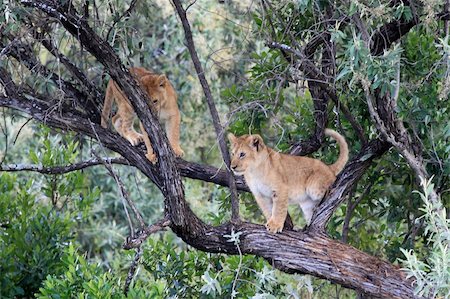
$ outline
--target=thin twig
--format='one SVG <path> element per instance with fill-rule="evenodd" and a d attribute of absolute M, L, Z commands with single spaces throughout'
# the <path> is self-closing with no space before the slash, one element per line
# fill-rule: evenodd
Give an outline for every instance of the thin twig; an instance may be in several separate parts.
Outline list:
<path fill-rule="evenodd" d="M 22 130 L 33 118 L 31 118 L 31 117 L 27 119 L 25 123 L 22 124 L 15 137 L 13 143 L 14 146 Z"/>
<path fill-rule="evenodd" d="M 366 188 L 365 188 L 363 192 L 358 198 L 353 201 L 350 200 L 353 194 L 350 194 L 345 217 L 343 225 L 342 234 L 342 241 L 347 244 L 348 239 L 348 235 L 350 224 L 351 219 L 354 211 L 360 202 L 367 196 L 371 189 L 374 183 L 374 181 L 370 181 Z M 358 184 L 355 184 L 355 188 L 356 186 Z"/>
<path fill-rule="evenodd" d="M 167 217 L 161 220 L 160 220 L 154 224 L 147 227 L 143 228 L 143 230 L 137 232 L 137 236 L 129 238 L 127 238 L 126 242 L 122 245 L 123 249 L 131 249 L 135 247 L 136 251 L 134 259 L 131 264 L 125 283 L 124 289 L 124 293 L 126 296 L 129 290 L 129 287 L 135 274 L 138 264 L 143 252 L 141 245 L 150 235 L 156 232 L 163 230 L 172 223 Z"/>
<path fill-rule="evenodd" d="M 109 164 L 105 162 L 104 165 L 110 174 L 115 180 L 120 190 L 122 198 L 126 201 L 133 211 L 140 224 L 140 227 L 145 227 L 146 225 L 144 220 L 142 216 L 132 200 L 129 197 L 129 195 L 125 188 L 125 187 L 122 181 L 115 171 L 112 168 L 111 164 Z M 130 220 L 126 207 L 125 202 L 124 205 L 125 211 L 129 220 L 130 227 L 132 234 L 133 237 L 134 235 L 133 229 L 132 227 L 132 223 Z M 97 159 L 101 160 L 101 158 L 97 156 L 97 155 L 94 150 L 93 153 L 97 158 Z"/>
<path fill-rule="evenodd" d="M 124 288 L 124 292 L 125 296 L 128 294 L 129 288 L 136 271 L 139 261 L 142 255 L 143 251 L 141 247 L 137 247 L 136 250 L 135 256 L 130 266 L 130 267 L 125 283 Z"/>
<path fill-rule="evenodd" d="M 230 168 L 230 162 L 231 162 L 225 139 L 223 135 L 224 129 L 220 124 L 220 120 L 212 95 L 208 82 L 204 74 L 204 71 L 197 54 L 189 22 L 187 18 L 186 12 L 183 8 L 179 0 L 173 0 L 177 12 L 180 17 L 184 30 L 188 49 L 200 82 L 203 89 L 210 112 L 212 117 L 213 123 L 217 137 L 220 150 L 227 169 L 229 179 L 229 183 L 231 195 L 232 217 L 232 221 L 239 222 L 239 206 L 237 190 L 235 180 L 232 172 Z"/>
<path fill-rule="evenodd" d="M 106 36 L 105 40 L 109 40 L 109 36 L 112 30 L 119 21 L 126 16 L 130 16 L 131 12 L 134 8 L 137 2 L 137 0 L 133 0 L 130 4 L 129 8 L 118 18 L 116 19 L 109 29 Z"/>
<path fill-rule="evenodd" d="M 113 170 L 111 166 L 106 163 L 104 164 L 110 174 L 114 179 L 119 188 L 121 196 L 123 206 L 128 223 L 130 229 L 130 233 L 133 238 L 135 234 L 133 223 L 131 220 L 131 218 L 127 208 L 126 203 L 125 201 L 130 202 L 129 197 L 129 195 L 124 186 L 123 183 L 120 178 Z M 143 218 L 140 216 L 139 212 L 135 214 L 139 220 Z M 94 151 L 94 155 L 96 155 Z"/>

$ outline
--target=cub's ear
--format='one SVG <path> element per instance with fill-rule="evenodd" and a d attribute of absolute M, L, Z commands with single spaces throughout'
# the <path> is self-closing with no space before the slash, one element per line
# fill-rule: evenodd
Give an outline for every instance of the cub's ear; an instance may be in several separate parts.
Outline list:
<path fill-rule="evenodd" d="M 140 80 L 144 86 L 149 86 L 152 82 L 153 80 L 152 75 L 145 75 L 141 77 Z"/>
<path fill-rule="evenodd" d="M 231 144 L 232 142 L 232 144 L 236 143 L 237 139 L 237 138 L 233 133 L 229 133 L 228 136 L 228 138 Z"/>
<path fill-rule="evenodd" d="M 158 84 L 160 87 L 164 87 L 165 86 L 167 81 L 167 77 L 163 74 L 164 75 L 159 75 L 157 79 Z"/>
<path fill-rule="evenodd" d="M 262 137 L 258 134 L 254 134 L 256 135 L 250 135 L 250 146 L 256 149 L 256 151 L 259 151 L 264 145 L 264 143 Z"/>

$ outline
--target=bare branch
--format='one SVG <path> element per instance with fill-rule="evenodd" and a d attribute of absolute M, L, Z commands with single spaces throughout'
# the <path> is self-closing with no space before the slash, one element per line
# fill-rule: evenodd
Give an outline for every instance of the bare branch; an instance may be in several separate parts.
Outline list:
<path fill-rule="evenodd" d="M 396 116 L 396 99 L 386 95 L 382 105 L 374 105 L 376 100 L 372 95 L 369 88 L 363 83 L 370 114 L 378 130 L 383 138 L 395 147 L 397 151 L 401 154 L 415 174 L 416 183 L 419 187 L 424 179 L 429 180 L 430 178 L 428 174 L 422 157 L 411 141 L 411 137 L 404 126 L 403 122 Z M 429 198 L 436 208 L 440 210 L 438 213 L 443 213 L 443 207 L 440 201 L 440 197 L 434 188 L 429 193 Z M 382 107 L 384 108 L 381 114 L 379 110 Z M 380 103 L 383 99 L 379 99 Z"/>
<path fill-rule="evenodd" d="M 236 185 L 233 174 L 230 168 L 230 164 L 231 162 L 224 136 L 224 128 L 220 125 L 220 120 L 210 89 L 208 82 L 204 74 L 204 71 L 197 54 L 194 42 L 192 37 L 192 33 L 189 22 L 187 18 L 186 12 L 183 8 L 179 0 L 173 0 L 174 4 L 183 26 L 188 49 L 202 87 L 205 95 L 206 99 L 212 118 L 220 150 L 227 169 L 230 183 L 229 183 L 231 194 L 232 216 L 233 221 L 239 221 L 239 204 Z"/>
<path fill-rule="evenodd" d="M 64 166 L 53 166 L 49 167 L 41 165 L 31 164 L 6 164 L 0 165 L 0 171 L 14 172 L 23 171 L 31 171 L 40 173 L 45 174 L 64 174 L 82 169 L 93 166 L 101 165 L 105 163 L 112 164 L 116 164 L 129 165 L 129 163 L 123 158 L 106 157 L 108 158 L 104 158 L 98 159 L 97 158 L 84 161 Z"/>

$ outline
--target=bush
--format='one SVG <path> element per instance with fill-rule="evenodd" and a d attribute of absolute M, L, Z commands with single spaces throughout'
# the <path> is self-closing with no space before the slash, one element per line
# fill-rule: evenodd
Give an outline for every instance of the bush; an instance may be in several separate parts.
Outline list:
<path fill-rule="evenodd" d="M 136 288 L 131 287 L 128 293 L 128 297 L 123 294 L 123 283 L 119 277 L 114 273 L 106 271 L 97 264 L 92 264 L 86 261 L 84 257 L 76 252 L 75 247 L 72 245 L 65 249 L 65 254 L 62 262 L 66 270 L 61 276 L 55 275 L 51 275 L 45 280 L 36 297 L 41 299 L 46 298 L 103 298 L 107 299 L 116 298 L 161 298 L 161 294 L 160 290 L 156 285 L 151 287 L 142 287 L 138 281 Z"/>
<path fill-rule="evenodd" d="M 61 273 L 62 269 L 61 259 L 63 250 L 73 239 L 71 229 L 74 224 L 73 215 L 69 213 L 62 213 L 51 207 L 40 204 L 34 191 L 35 186 L 32 180 L 23 183 L 18 181 L 16 176 L 1 172 L 0 177 L 0 261 L 0 297 L 30 296 L 35 293 L 47 275 Z"/>
<path fill-rule="evenodd" d="M 440 202 L 434 203 L 429 200 L 429 195 L 434 186 L 431 182 L 423 180 L 422 183 L 424 193 L 419 193 L 424 203 L 424 207 L 421 209 L 424 213 L 425 233 L 429 236 L 427 245 L 429 252 L 426 261 L 422 261 L 413 250 L 402 250 L 406 258 L 403 262 L 409 277 L 414 277 L 416 286 L 415 293 L 421 297 L 442 298 L 450 298 L 450 220 L 446 218 L 446 210 Z"/>

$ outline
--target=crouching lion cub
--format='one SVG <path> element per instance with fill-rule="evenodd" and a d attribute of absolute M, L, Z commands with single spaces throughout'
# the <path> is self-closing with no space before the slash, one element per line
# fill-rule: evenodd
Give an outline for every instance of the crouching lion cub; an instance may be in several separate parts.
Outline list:
<path fill-rule="evenodd" d="M 134 67 L 130 69 L 131 74 L 137 79 L 141 87 L 148 95 L 151 100 L 149 104 L 152 110 L 156 112 L 161 122 L 165 128 L 167 136 L 174 151 L 176 156 L 181 157 L 184 153 L 179 144 L 180 118 L 180 112 L 177 103 L 177 95 L 172 85 L 165 75 L 155 74 L 142 67 Z M 157 163 L 157 158 L 154 152 L 149 138 L 141 122 L 140 127 L 142 134 L 135 131 L 133 125 L 135 115 L 134 111 L 125 94 L 119 88 L 115 82 L 111 79 L 108 83 L 106 91 L 104 104 L 102 114 L 101 125 L 106 129 L 110 115 L 113 102 L 115 101 L 118 107 L 117 114 L 112 117 L 112 122 L 117 132 L 123 137 L 130 141 L 131 145 L 138 145 L 143 139 L 147 149 L 146 157 L 153 163 Z"/>
<path fill-rule="evenodd" d="M 316 159 L 279 153 L 266 146 L 260 135 L 245 135 L 237 137 L 230 133 L 228 137 L 232 145 L 232 156 L 231 167 L 234 173 L 243 175 L 255 199 L 267 220 L 266 227 L 271 233 L 281 232 L 287 215 L 288 203 L 299 203 L 308 225 L 311 219 L 314 207 L 320 202 L 327 190 L 334 182 L 338 173 L 343 169 L 348 159 L 348 146 L 343 136 L 331 129 L 325 129 L 325 135 L 330 136 L 338 142 L 340 149 L 339 159 L 333 165 L 327 165 Z"/>

